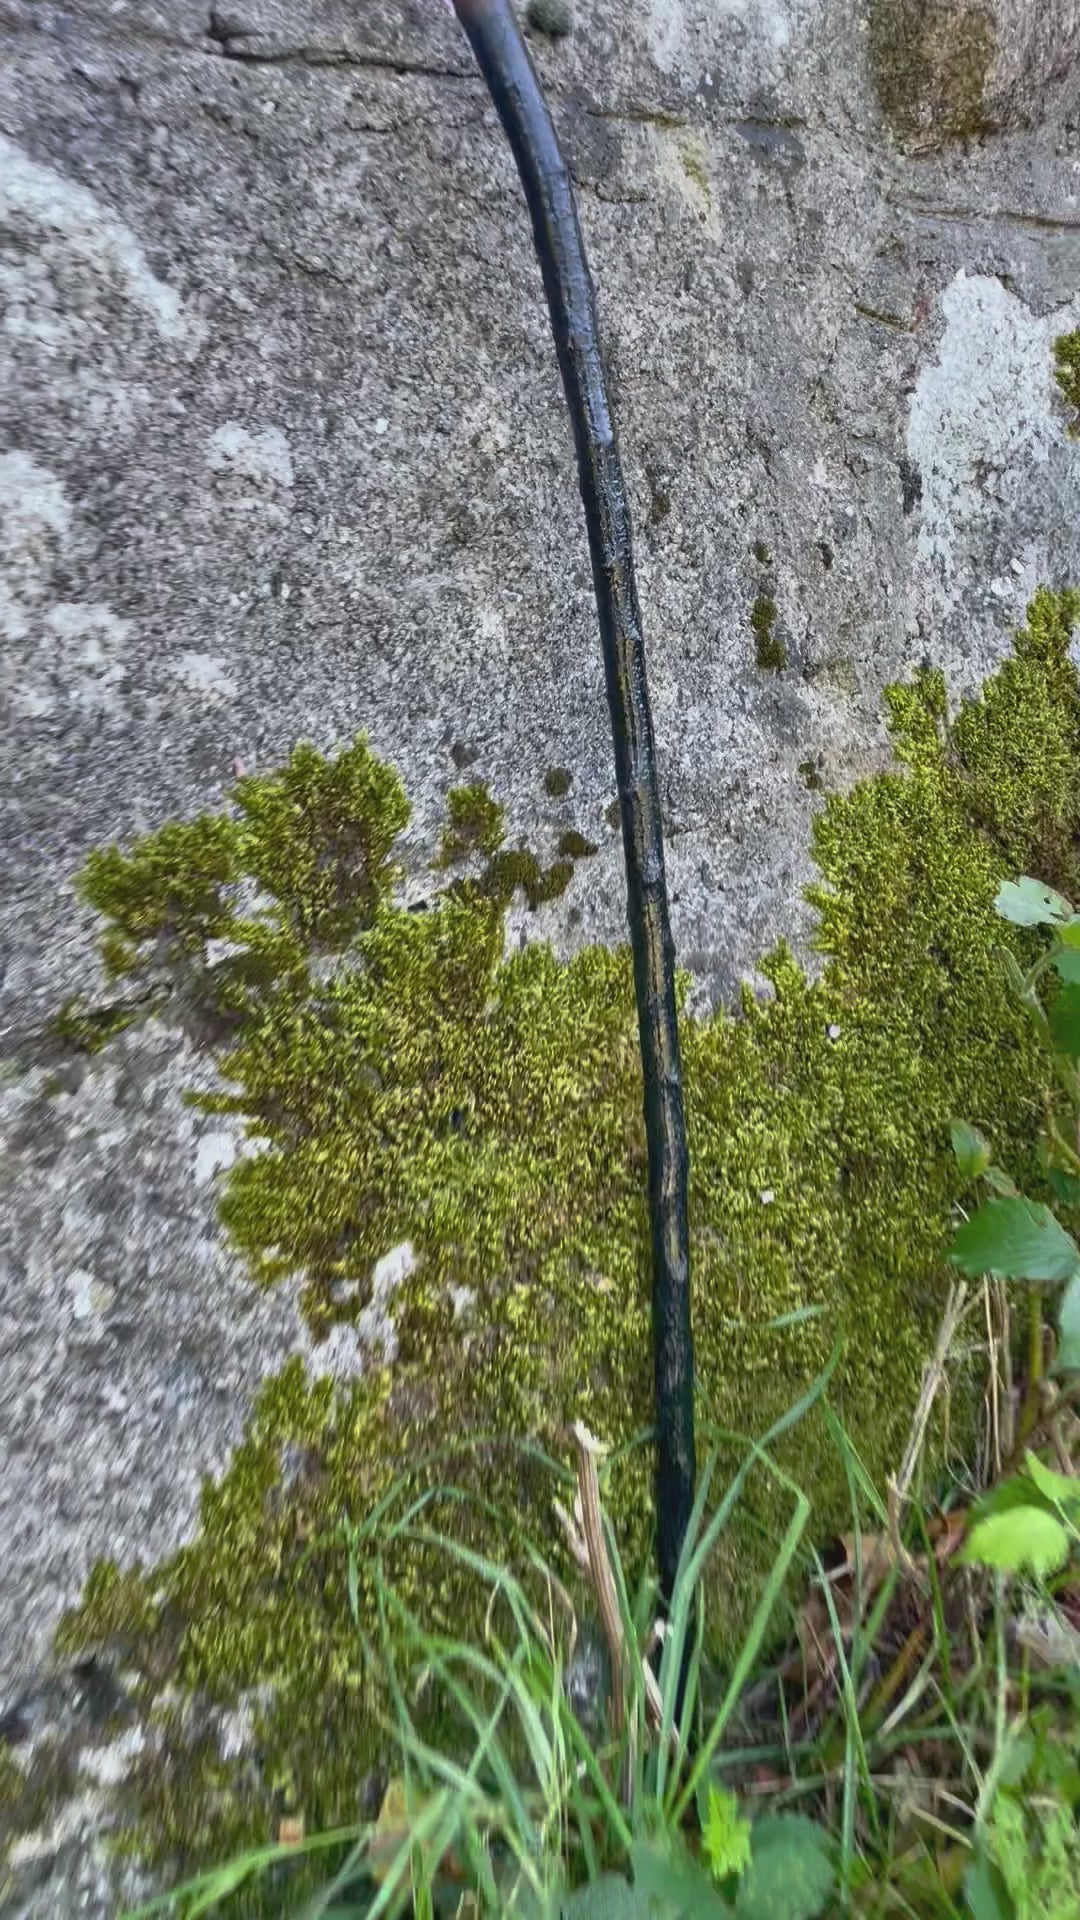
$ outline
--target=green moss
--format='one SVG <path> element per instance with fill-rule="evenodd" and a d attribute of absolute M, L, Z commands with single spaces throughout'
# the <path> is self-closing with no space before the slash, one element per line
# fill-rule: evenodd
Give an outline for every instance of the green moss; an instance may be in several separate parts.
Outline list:
<path fill-rule="evenodd" d="M 508 906 L 517 892 L 522 890 L 531 911 L 557 898 L 566 890 L 573 875 L 573 863 L 568 860 L 558 860 L 546 869 L 542 867 L 536 855 L 526 848 L 503 849 L 491 860 L 476 886 L 476 891 L 502 908 Z"/>
<path fill-rule="evenodd" d="M 125 1660 L 153 1673 L 171 1662 L 186 1687 L 222 1700 L 270 1686 L 257 1726 L 258 1778 L 231 1799 L 204 1755 L 193 1809 L 167 1769 L 143 1783 L 143 1809 L 162 1845 L 186 1859 L 228 1851 L 240 1806 L 247 1838 L 266 1835 L 279 1778 L 289 1776 L 311 1825 L 354 1817 L 356 1782 L 376 1743 L 369 1668 L 350 1616 L 342 1516 L 362 1525 L 405 1465 L 422 1488 L 453 1481 L 502 1507 L 501 1522 L 464 1505 L 431 1513 L 511 1557 L 519 1523 L 546 1534 L 551 1489 L 509 1443 L 526 1436 L 557 1450 L 575 1417 L 617 1445 L 651 1421 L 650 1296 L 640 1072 L 629 955 L 592 947 L 563 964 L 542 944 L 504 956 L 503 891 L 457 880 L 420 916 L 399 909 L 384 891 L 334 970 L 293 968 L 250 995 L 221 1069 L 232 1090 L 202 1103 L 240 1113 L 258 1145 L 228 1172 L 222 1219 L 262 1283 L 299 1272 L 315 1326 L 356 1317 L 380 1255 L 408 1240 L 416 1263 L 393 1297 L 396 1361 L 344 1389 L 306 1378 L 298 1360 L 267 1386 L 228 1471 L 205 1487 L 197 1537 L 163 1566 L 135 1575 L 100 1574 L 65 1632 L 66 1644 L 122 1643 Z M 888 698 L 899 768 L 827 800 L 814 825 L 821 974 L 811 982 L 783 948 L 763 961 L 773 997 L 683 1027 L 700 1413 L 726 1430 L 758 1433 L 802 1392 L 840 1341 L 833 1398 L 872 1476 L 895 1471 L 947 1286 L 944 1253 L 957 1187 L 947 1123 L 958 1112 L 982 1126 L 1017 1179 L 1036 1184 L 1042 1072 L 1033 1037 L 1003 982 L 999 947 L 1014 935 L 992 913 L 998 879 L 1022 868 L 1078 891 L 1080 697 L 1066 648 L 1076 597 L 1039 594 L 1011 662 L 948 726 L 942 676 L 926 673 Z M 739 1633 L 784 1515 L 764 1482 L 753 1485 L 712 1571 L 710 1630 L 721 1646 Z M 784 1457 L 812 1497 L 819 1538 L 847 1517 L 844 1471 L 822 1420 L 800 1426 Z M 429 1617 L 461 1625 L 471 1603 L 457 1575 L 414 1544 L 383 1567 Z M 614 1521 L 631 1565 L 648 1554 L 650 1463 L 641 1449 L 625 1454 L 610 1486 Z M 372 1627 L 377 1541 L 362 1534 L 355 1571 L 361 1621 Z M 505 1436 L 479 1451 L 465 1447 L 468 1433 Z"/>
<path fill-rule="evenodd" d="M 408 820 L 409 808 L 396 772 L 376 760 L 362 736 L 333 760 L 323 759 L 309 743 L 300 743 L 279 773 L 241 778 L 233 788 L 234 812 L 227 816 L 200 816 L 190 822 L 171 822 L 141 839 L 129 854 L 114 845 L 91 853 L 79 882 L 82 897 L 108 919 L 101 950 L 110 974 L 127 974 L 148 963 L 148 945 L 162 965 L 185 968 L 195 960 L 207 972 L 207 942 L 246 935 L 250 958 L 281 965 L 283 944 L 340 945 L 366 920 L 397 877 L 389 861 L 390 847 Z M 242 877 L 274 899 L 272 955 L 252 932 L 237 914 L 236 884 Z"/>
<path fill-rule="evenodd" d="M 342 945 L 366 921 L 397 879 L 389 853 L 409 818 L 409 807 L 396 772 L 376 759 L 363 736 L 333 759 L 323 759 L 309 743 L 299 743 L 280 773 L 242 778 L 233 794 L 239 813 L 238 837 L 243 871 L 277 901 L 281 917 L 299 936 L 316 945 Z"/>
<path fill-rule="evenodd" d="M 570 829 L 564 832 L 560 837 L 557 850 L 561 857 L 573 861 L 595 855 L 598 850 L 597 845 L 577 830 Z"/>
<path fill-rule="evenodd" d="M 752 551 L 755 562 L 764 567 L 771 565 L 771 557 L 768 547 L 760 540 L 756 540 L 753 545 Z"/>
<path fill-rule="evenodd" d="M 0 1899 L 6 1894 L 3 1877 L 4 1857 L 13 1840 L 41 1829 L 74 1793 L 76 1785 L 76 1770 L 71 1757 L 62 1746 L 46 1743 L 38 1746 L 25 1765 L 20 1765 L 0 1741 Z"/>
<path fill-rule="evenodd" d="M 996 30 L 992 14 L 980 6 L 957 7 L 948 0 L 870 0 L 869 43 L 872 72 L 883 111 L 901 144 L 928 149 L 952 140 L 973 138 L 991 129 L 983 96 L 995 51 Z"/>
<path fill-rule="evenodd" d="M 1080 330 L 1076 330 L 1058 337 L 1054 342 L 1055 380 L 1065 400 L 1070 407 L 1080 413 Z M 1070 432 L 1075 437 L 1080 430 L 1080 423 L 1074 419 L 1070 424 Z"/>
<path fill-rule="evenodd" d="M 485 783 L 476 782 L 451 789 L 447 798 L 447 823 L 443 831 L 438 865 L 448 867 L 462 863 L 477 854 L 495 855 L 503 843 L 505 811 L 491 796 Z"/>
<path fill-rule="evenodd" d="M 571 788 L 573 776 L 569 769 L 553 767 L 546 772 L 544 779 L 544 790 L 550 797 L 557 798 L 565 796 Z"/>
<path fill-rule="evenodd" d="M 233 916 L 226 892 L 239 872 L 239 838 L 236 823 L 230 818 L 202 815 L 189 822 L 169 822 L 141 840 L 129 855 L 115 845 L 92 851 L 80 878 L 79 891 L 86 902 L 107 918 L 109 924 L 102 941 L 103 957 L 112 976 L 133 972 L 139 953 L 150 942 L 160 943 L 171 961 L 204 949 L 206 941 L 222 934 Z"/>
<path fill-rule="evenodd" d="M 621 827 L 621 806 L 617 797 L 604 809 L 604 818 L 609 827 L 614 831 L 618 832 Z"/>
<path fill-rule="evenodd" d="M 107 1045 L 109 1041 L 145 1017 L 152 999 L 156 1005 L 157 996 L 144 994 L 126 1002 L 115 1002 L 94 1006 L 76 995 L 64 1001 L 50 1024 L 54 1036 L 66 1046 L 83 1053 L 94 1054 Z"/>
<path fill-rule="evenodd" d="M 824 784 L 818 762 L 812 756 L 799 763 L 798 771 L 805 786 L 809 791 L 814 792 L 822 791 Z"/>
<path fill-rule="evenodd" d="M 685 176 L 706 208 L 711 204 L 712 195 L 707 163 L 707 149 L 699 134 L 689 132 L 683 134 L 678 143 L 679 158 Z"/>
<path fill-rule="evenodd" d="M 776 632 L 777 608 L 774 598 L 765 594 L 759 594 L 755 599 L 751 613 L 751 627 L 754 638 L 756 664 L 762 671 L 782 671 L 787 665 L 786 649 L 781 636 Z"/>

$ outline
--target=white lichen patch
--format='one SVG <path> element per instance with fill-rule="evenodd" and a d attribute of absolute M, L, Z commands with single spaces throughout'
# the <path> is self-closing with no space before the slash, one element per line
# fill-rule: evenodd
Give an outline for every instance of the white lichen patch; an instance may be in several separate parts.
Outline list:
<path fill-rule="evenodd" d="M 216 1175 L 229 1169 L 238 1156 L 238 1143 L 232 1134 L 222 1130 L 217 1130 L 203 1134 L 197 1141 L 195 1160 L 195 1181 L 200 1187 L 208 1184 Z"/>
<path fill-rule="evenodd" d="M 81 1323 L 93 1323 L 101 1318 L 109 1309 L 115 1299 L 115 1288 L 107 1282 L 100 1281 L 91 1270 L 79 1267 L 67 1275 L 66 1286 L 70 1298 L 72 1319 Z"/>
<path fill-rule="evenodd" d="M 249 429 L 239 422 L 227 421 L 216 429 L 210 439 L 207 452 L 207 464 L 212 472 L 221 476 L 245 481 L 259 489 L 292 488 L 294 478 L 291 452 L 285 433 L 277 426 Z"/>
<path fill-rule="evenodd" d="M 23 450 L 0 453 L 0 563 L 4 585 L 12 603 L 35 599 L 48 583 L 56 552 L 69 536 L 73 513 L 61 478 Z"/>
<path fill-rule="evenodd" d="M 1040 317 L 996 278 L 959 271 L 946 289 L 940 306 L 944 325 L 935 360 L 923 367 L 911 402 L 906 453 L 921 477 L 918 555 L 945 584 L 951 581 L 963 557 L 966 533 L 994 516 L 1027 474 L 1043 466 L 1064 440 L 1063 416 L 1052 377 L 1054 338 L 1078 324 L 1080 302 Z"/>
<path fill-rule="evenodd" d="M 211 699 L 231 699 L 237 693 L 236 682 L 229 673 L 224 659 L 217 655 L 189 651 L 182 654 L 173 671 L 176 678 L 190 691 Z"/>
<path fill-rule="evenodd" d="M 0 280 L 7 332 L 59 350 L 85 328 L 85 294 L 100 297 L 118 293 L 147 317 L 162 340 L 178 344 L 189 335 L 189 321 L 178 293 L 152 271 L 138 237 L 114 210 L 81 184 L 32 159 L 17 143 L 0 134 L 0 221 L 6 232 L 24 233 L 35 241 L 28 262 L 4 263 Z"/>

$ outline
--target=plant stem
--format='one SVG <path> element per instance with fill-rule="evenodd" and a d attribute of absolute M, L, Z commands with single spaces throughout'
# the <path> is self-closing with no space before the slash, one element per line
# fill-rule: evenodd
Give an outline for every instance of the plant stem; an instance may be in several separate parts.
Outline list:
<path fill-rule="evenodd" d="M 1020 1422 L 1020 1432 L 1024 1439 L 1030 1436 L 1036 1423 L 1040 1406 L 1040 1386 L 1042 1375 L 1043 1343 L 1043 1327 L 1042 1296 L 1040 1290 L 1033 1285 L 1029 1289 L 1028 1312 L 1028 1358 L 1026 1387 Z"/>
<path fill-rule="evenodd" d="M 509 0 L 454 0 L 455 10 L 472 47 L 514 155 L 528 205 L 575 445 L 590 550 L 613 740 L 627 880 L 628 911 L 643 1071 L 652 1262 L 658 1559 L 662 1595 L 670 1602 L 693 1500 L 695 1461 L 686 1148 L 674 965 L 665 879 L 661 812 L 640 615 L 634 574 L 629 507 L 606 389 L 594 296 L 571 181 L 543 95 Z"/>

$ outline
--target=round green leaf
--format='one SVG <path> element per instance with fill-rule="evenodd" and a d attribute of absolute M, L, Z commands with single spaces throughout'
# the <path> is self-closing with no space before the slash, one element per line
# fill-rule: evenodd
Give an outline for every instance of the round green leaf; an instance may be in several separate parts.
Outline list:
<path fill-rule="evenodd" d="M 1065 1508 L 1080 1506 L 1080 1480 L 1054 1471 L 1046 1466 L 1029 1450 L 1025 1459 L 1026 1469 L 1035 1486 L 1045 1499 Z"/>
<path fill-rule="evenodd" d="M 1066 921 L 1072 917 L 1072 906 L 1062 895 L 1031 877 L 1025 876 L 1014 882 L 1006 881 L 1001 883 L 995 903 L 995 909 L 999 916 L 1016 925 L 1027 926 L 1050 924 Z"/>
<path fill-rule="evenodd" d="M 1080 982 L 1080 949 L 1073 947 L 1057 949 L 1052 956 L 1053 964 L 1060 978 L 1068 982 Z"/>
<path fill-rule="evenodd" d="M 1055 1051 L 1070 1058 L 1080 1058 L 1080 983 L 1064 982 L 1049 1007 L 1048 1016 L 1051 1041 Z"/>
<path fill-rule="evenodd" d="M 834 1876 L 829 1839 L 821 1827 L 804 1815 L 768 1815 L 755 1823 L 752 1831 L 752 1861 L 739 1882 L 733 1910 L 743 1920 L 812 1920 L 824 1910 L 833 1886 Z"/>
<path fill-rule="evenodd" d="M 1027 1567 L 1037 1578 L 1045 1578 L 1060 1570 L 1069 1556 L 1069 1537 L 1061 1520 L 1041 1506 L 1017 1506 L 1008 1511 L 990 1515 L 972 1527 L 959 1559 L 1016 1573 Z"/>
<path fill-rule="evenodd" d="M 1080 1250 L 1047 1207 L 1019 1196 L 990 1199 L 956 1230 L 948 1258 L 964 1272 L 976 1277 L 991 1271 L 1004 1277 L 1052 1283 L 1067 1280 L 1080 1268 Z"/>

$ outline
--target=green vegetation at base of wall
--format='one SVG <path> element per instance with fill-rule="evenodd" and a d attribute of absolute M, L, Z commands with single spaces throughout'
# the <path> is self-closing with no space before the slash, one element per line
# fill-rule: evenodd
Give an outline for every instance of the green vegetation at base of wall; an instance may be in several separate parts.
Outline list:
<path fill-rule="evenodd" d="M 1076 415 L 1080 417 L 1080 329 L 1058 336 L 1054 343 L 1054 378 L 1065 401 L 1074 411 L 1074 417 L 1070 424 L 1070 433 L 1074 438 L 1080 429 Z"/>
<path fill-rule="evenodd" d="M 590 948 L 564 964 L 541 944 L 504 957 L 504 900 L 463 873 L 421 914 L 395 905 L 392 847 L 407 812 L 399 781 L 359 742 L 332 763 L 301 747 L 282 774 L 239 783 L 234 813 L 170 828 L 89 862 L 83 890 L 106 918 L 106 958 L 145 985 L 178 966 L 228 1024 L 223 1093 L 200 1103 L 244 1118 L 253 1142 L 225 1182 L 222 1221 L 261 1285 L 302 1274 L 304 1308 L 317 1332 L 360 1315 L 378 1258 L 407 1241 L 415 1262 L 390 1301 L 397 1351 L 391 1365 L 338 1388 L 292 1361 L 265 1389 L 228 1471 L 205 1488 L 197 1537 L 165 1565 L 134 1573 L 99 1567 L 62 1636 L 67 1647 L 108 1646 L 153 1694 L 167 1681 L 219 1701 L 258 1696 L 254 1757 L 228 1766 L 213 1743 L 140 1773 L 141 1843 L 187 1865 L 264 1838 L 284 1791 L 313 1827 L 355 1817 L 358 1782 L 381 1738 L 349 1603 L 342 1515 L 361 1525 L 403 1467 L 442 1447 L 439 1466 L 416 1465 L 417 1484 L 479 1488 L 512 1522 L 440 1503 L 436 1517 L 512 1556 L 517 1522 L 545 1534 L 552 1487 L 512 1443 L 526 1436 L 562 1455 L 566 1424 L 576 1418 L 617 1446 L 652 1417 L 644 1140 L 632 980 L 627 952 Z M 942 1259 L 957 1185 L 947 1126 L 956 1113 L 984 1127 L 1016 1179 L 1036 1190 L 1040 1068 L 1027 1024 L 1006 990 L 998 948 L 1011 935 L 991 909 L 999 878 L 1024 870 L 1080 895 L 1080 695 L 1067 647 L 1080 599 L 1040 593 L 1010 661 L 950 725 L 942 676 L 928 671 L 887 697 L 899 768 L 828 800 L 814 827 L 822 975 L 813 983 L 783 948 L 762 962 L 772 995 L 684 1027 L 699 1405 L 704 1424 L 755 1435 L 798 1397 L 841 1343 L 831 1394 L 874 1477 L 896 1469 L 948 1282 Z M 711 1577 L 709 1633 L 719 1651 L 739 1630 L 779 1531 L 779 1498 L 756 1483 Z M 820 1421 L 810 1418 L 793 1436 L 788 1462 L 812 1497 L 819 1536 L 847 1514 L 843 1469 Z M 609 1500 L 626 1560 L 649 1553 L 649 1456 L 638 1447 L 615 1470 Z M 427 1617 L 461 1624 L 464 1580 L 413 1547 L 387 1566 Z M 361 1620 L 375 1619 L 375 1576 L 361 1553 L 354 1582 Z M 463 1448 L 468 1433 L 502 1436 L 481 1451 Z"/>

